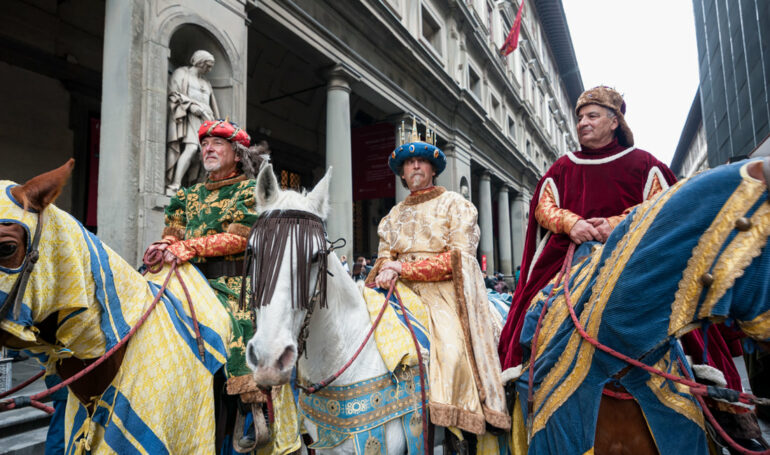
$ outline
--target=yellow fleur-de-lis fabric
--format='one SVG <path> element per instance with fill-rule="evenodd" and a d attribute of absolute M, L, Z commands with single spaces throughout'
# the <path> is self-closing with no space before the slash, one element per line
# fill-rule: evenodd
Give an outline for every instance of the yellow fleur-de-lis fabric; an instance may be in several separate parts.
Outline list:
<path fill-rule="evenodd" d="M 130 453 L 159 454 L 166 453 L 214 453 L 214 413 L 213 374 L 225 364 L 227 354 L 226 343 L 230 336 L 230 319 L 205 279 L 190 265 L 184 265 L 180 273 L 192 297 L 204 346 L 203 358 L 198 351 L 188 304 L 180 284 L 174 277 L 155 309 L 129 342 L 120 368 L 106 391 L 93 399 L 91 412 L 70 393 L 64 425 L 66 453 Z M 31 235 L 40 219 L 43 224 L 39 249 L 40 257 L 30 277 L 19 316 L 11 315 L 0 323 L 0 328 L 17 337 L 10 346 L 26 349 L 42 361 L 50 372 L 56 372 L 56 360 L 72 356 L 83 359 L 98 358 L 125 337 L 148 307 L 159 290 L 168 270 L 144 278 L 68 214 L 51 205 L 40 214 L 24 211 L 11 194 L 12 182 L 2 181 L 0 185 L 0 221 L 22 225 Z M 53 314 L 57 315 L 56 343 L 51 344 L 42 339 L 36 325 Z M 0 268 L 0 302 L 4 301 L 20 270 Z"/>

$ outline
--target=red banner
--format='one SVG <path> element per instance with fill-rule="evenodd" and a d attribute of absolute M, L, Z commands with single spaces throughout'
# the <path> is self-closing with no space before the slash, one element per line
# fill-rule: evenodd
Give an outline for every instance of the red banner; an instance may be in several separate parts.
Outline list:
<path fill-rule="evenodd" d="M 500 51 L 503 56 L 506 56 L 513 52 L 518 46 L 518 42 L 519 38 L 521 23 L 521 18 L 524 5 L 524 0 L 522 0 L 515 19 L 511 29 Z"/>
<path fill-rule="evenodd" d="M 352 147 L 353 195 L 354 201 L 372 199 L 395 197 L 395 177 L 388 165 L 388 157 L 395 148 L 395 127 L 388 122 L 352 129 L 351 143 Z"/>

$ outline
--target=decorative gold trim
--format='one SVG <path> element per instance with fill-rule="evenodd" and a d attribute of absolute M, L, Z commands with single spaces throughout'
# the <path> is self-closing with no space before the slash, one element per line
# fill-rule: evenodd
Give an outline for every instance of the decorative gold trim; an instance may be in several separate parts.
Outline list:
<path fill-rule="evenodd" d="M 429 201 L 438 197 L 443 194 L 447 190 L 443 187 L 439 186 L 434 186 L 425 190 L 418 191 L 407 196 L 403 202 L 404 205 L 416 205 L 425 202 Z"/>
<path fill-rule="evenodd" d="M 699 318 L 709 317 L 718 301 L 723 297 L 727 290 L 734 285 L 737 278 L 741 277 L 754 258 L 758 256 L 767 242 L 768 235 L 770 235 L 770 204 L 763 203 L 751 218 L 751 228 L 745 231 L 739 232 L 719 257 L 718 261 L 713 269 L 714 283 L 709 289 L 705 300 L 699 312 Z M 761 183 L 757 191 L 761 197 L 762 192 Z"/>
<path fill-rule="evenodd" d="M 485 419 L 482 413 L 477 414 L 448 404 L 436 403 L 431 402 L 429 406 L 430 421 L 435 425 L 446 427 L 455 427 L 471 433 L 479 435 L 485 433 Z"/>
<path fill-rule="evenodd" d="M 205 187 L 208 191 L 213 191 L 232 184 L 247 180 L 247 176 L 244 174 L 240 174 L 231 178 L 215 181 L 208 180 L 204 183 Z"/>
<path fill-rule="evenodd" d="M 678 183 L 672 190 L 665 193 L 658 198 L 640 204 L 627 232 L 615 247 L 610 257 L 600 271 L 596 282 L 592 289 L 601 289 L 600 295 L 593 296 L 580 315 L 580 321 L 589 335 L 595 338 L 601 323 L 601 315 L 613 291 L 618 278 L 624 268 L 616 265 L 626 263 L 667 201 L 677 192 Z M 570 397 L 585 378 L 590 367 L 595 348 L 583 340 L 575 330 L 570 337 L 566 348 L 535 394 L 535 409 L 539 409 L 538 403 L 544 403 L 533 420 L 532 435 L 543 429 L 546 423 L 557 409 Z M 566 379 L 562 380 L 576 357 L 577 361 Z"/>
<path fill-rule="evenodd" d="M 672 310 L 669 326 L 668 333 L 673 334 L 694 319 L 699 297 L 702 291 L 703 285 L 699 278 L 708 271 L 719 253 L 720 248 L 734 228 L 734 223 L 737 218 L 744 215 L 748 209 L 754 205 L 763 192 L 756 190 L 762 187 L 761 183 L 744 179 L 725 203 L 706 231 L 701 235 L 684 271 L 676 292 L 674 301 L 671 306 Z"/>
<path fill-rule="evenodd" d="M 695 402 L 678 394 L 680 393 L 687 393 L 686 390 L 680 389 L 676 383 L 673 384 L 677 391 L 671 390 L 671 383 L 669 383 L 661 376 L 653 374 L 646 384 L 662 404 L 677 413 L 684 416 L 695 423 L 702 429 L 704 429 L 704 421 L 702 412 Z M 656 363 L 653 367 L 670 372 L 670 351 Z"/>
<path fill-rule="evenodd" d="M 458 249 L 453 249 L 451 253 L 452 280 L 457 304 L 457 310 L 458 316 L 463 332 L 466 350 L 478 392 L 480 402 L 484 402 L 486 398 L 486 392 L 481 381 L 476 361 L 472 342 L 468 312 L 464 291 L 464 284 L 462 264 L 462 252 Z"/>
<path fill-rule="evenodd" d="M 741 330 L 747 335 L 752 338 L 762 340 L 767 340 L 770 335 L 770 310 L 753 319 L 752 321 L 738 321 Z"/>
<path fill-rule="evenodd" d="M 569 314 L 564 295 L 560 294 L 556 299 L 544 317 L 539 336 L 538 342 L 537 353 L 535 359 L 541 357 L 546 348 L 564 321 L 569 318 Z M 600 261 L 600 254 L 586 259 L 594 261 L 591 265 L 582 269 L 574 281 L 577 284 L 575 288 L 571 290 L 571 301 L 575 302 L 581 298 L 587 287 L 590 281 L 588 277 L 592 276 Z M 561 290 L 564 286 L 560 286 L 557 291 Z"/>

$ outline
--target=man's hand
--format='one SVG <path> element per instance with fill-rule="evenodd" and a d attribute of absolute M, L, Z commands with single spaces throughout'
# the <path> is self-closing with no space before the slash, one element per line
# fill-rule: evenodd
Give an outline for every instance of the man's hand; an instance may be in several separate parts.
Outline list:
<path fill-rule="evenodd" d="M 379 287 L 386 290 L 390 288 L 391 284 L 394 280 L 398 278 L 398 273 L 392 269 L 386 269 L 380 271 L 375 279 L 375 284 Z"/>
<path fill-rule="evenodd" d="M 607 240 L 613 229 L 606 218 L 591 218 L 586 220 L 589 223 L 598 231 L 599 235 L 598 241 L 605 243 Z"/>
<path fill-rule="evenodd" d="M 600 240 L 600 233 L 592 224 L 585 220 L 582 219 L 575 223 L 569 233 L 569 237 L 574 243 L 579 245 L 584 242 L 594 240 Z"/>
<path fill-rule="evenodd" d="M 380 271 L 388 270 L 392 270 L 394 271 L 399 275 L 401 274 L 402 270 L 402 263 L 397 261 L 387 261 L 382 264 Z"/>
<path fill-rule="evenodd" d="M 163 252 L 163 256 L 164 262 L 169 264 L 174 263 L 181 264 L 182 262 L 179 258 L 170 251 L 166 250 Z"/>

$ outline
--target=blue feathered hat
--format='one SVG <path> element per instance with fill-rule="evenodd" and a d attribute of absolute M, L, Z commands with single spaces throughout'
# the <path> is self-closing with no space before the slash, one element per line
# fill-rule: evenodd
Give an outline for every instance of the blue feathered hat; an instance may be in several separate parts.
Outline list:
<path fill-rule="evenodd" d="M 403 121 L 400 131 L 402 145 L 398 146 L 391 154 L 388 161 L 389 166 L 396 175 L 400 177 L 399 170 L 405 160 L 412 157 L 416 157 L 423 158 L 431 162 L 435 170 L 437 176 L 446 168 L 446 156 L 439 148 L 434 145 L 435 141 L 435 134 L 426 126 L 426 137 L 425 142 L 421 141 L 416 126 L 416 119 L 413 118 L 413 124 L 409 142 L 404 143 L 404 128 Z"/>

